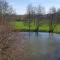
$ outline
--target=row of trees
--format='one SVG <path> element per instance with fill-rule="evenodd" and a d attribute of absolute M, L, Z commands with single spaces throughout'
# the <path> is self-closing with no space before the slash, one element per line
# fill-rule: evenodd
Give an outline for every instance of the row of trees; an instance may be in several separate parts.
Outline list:
<path fill-rule="evenodd" d="M 28 4 L 27 11 L 27 18 L 29 25 L 29 31 L 30 29 L 30 24 L 33 20 L 34 22 L 35 27 L 36 25 L 36 31 L 38 31 L 40 23 L 40 22 L 42 18 L 45 13 L 44 8 L 43 7 L 39 5 L 38 7 L 34 7 L 30 4 L 29 6 Z"/>
<path fill-rule="evenodd" d="M 60 9 L 56 9 L 55 7 L 50 8 L 49 12 L 48 13 L 44 13 L 46 12 L 44 8 L 45 7 L 43 7 L 40 5 L 36 7 L 35 7 L 30 4 L 29 6 L 28 4 L 27 11 L 26 18 L 29 24 L 29 31 L 30 29 L 30 24 L 32 21 L 33 19 L 34 21 L 35 26 L 36 24 L 36 31 L 39 31 L 39 26 L 42 25 L 43 20 L 47 21 L 43 23 L 45 23 L 49 25 L 49 32 L 53 32 L 55 27 L 56 27 L 57 23 L 58 25 L 60 21 L 60 16 L 59 18 L 60 14 Z M 49 23 L 46 23 L 47 22 Z"/>
<path fill-rule="evenodd" d="M 0 0 L 0 22 L 3 23 L 6 19 L 7 21 L 7 18 L 13 14 L 15 14 L 14 10 L 13 9 L 8 3 L 6 0 Z M 9 20 L 9 19 L 8 18 L 8 20 Z"/>
<path fill-rule="evenodd" d="M 8 4 L 7 0 L 0 0 L 0 60 L 14 60 L 14 57 L 13 54 L 11 52 L 12 52 L 12 48 L 10 46 L 11 44 L 10 43 L 12 40 L 14 40 L 14 38 L 11 38 L 12 33 L 11 30 L 9 26 L 7 23 L 8 20 L 11 20 L 11 17 L 12 17 L 11 15 L 15 14 L 15 12 L 14 11 L 13 8 Z M 10 51 L 11 51 L 11 52 Z"/>
<path fill-rule="evenodd" d="M 57 8 L 53 7 L 49 10 L 51 11 L 47 14 L 47 18 L 49 22 L 49 32 L 53 32 L 55 28 L 59 23 L 60 25 L 60 16 L 59 18 L 60 14 L 60 9 L 55 9 Z"/>
<path fill-rule="evenodd" d="M 43 7 L 40 5 L 36 7 L 35 7 L 31 4 L 29 4 L 27 8 L 26 18 L 25 21 L 26 19 L 29 24 L 29 31 L 31 26 L 30 25 L 33 20 L 35 27 L 36 25 L 36 29 L 34 30 L 39 31 L 40 24 L 41 26 L 43 21 L 43 20 L 48 21 L 48 23 L 44 22 L 44 23 L 49 24 L 49 32 L 53 32 L 53 31 L 56 26 L 60 21 L 60 16 L 59 18 L 60 14 L 60 9 L 56 9 L 55 7 L 52 7 L 46 15 L 45 11 L 46 12 L 44 8 L 45 7 Z M 12 18 L 15 13 L 13 9 L 8 3 L 6 0 L 0 0 L 0 22 L 3 23 L 7 20 L 11 19 L 10 20 L 12 19 L 10 18 Z"/>

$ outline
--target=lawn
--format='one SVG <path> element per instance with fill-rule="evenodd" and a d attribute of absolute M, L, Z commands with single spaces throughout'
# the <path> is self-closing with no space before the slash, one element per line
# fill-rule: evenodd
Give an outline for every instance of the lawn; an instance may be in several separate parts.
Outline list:
<path fill-rule="evenodd" d="M 60 25 L 57 25 L 54 30 L 54 32 L 60 33 Z"/>
<path fill-rule="evenodd" d="M 14 21 L 15 22 L 10 22 L 10 24 L 13 30 L 29 30 L 29 24 L 25 24 L 24 22 L 20 22 Z M 45 32 L 49 31 L 49 26 L 47 24 L 43 24 L 39 27 L 39 31 L 47 31 Z M 54 32 L 56 32 L 60 33 L 60 25 L 57 25 L 54 30 Z M 31 23 L 30 25 L 30 29 L 31 31 L 36 29 L 36 25 L 35 27 L 34 23 Z"/>

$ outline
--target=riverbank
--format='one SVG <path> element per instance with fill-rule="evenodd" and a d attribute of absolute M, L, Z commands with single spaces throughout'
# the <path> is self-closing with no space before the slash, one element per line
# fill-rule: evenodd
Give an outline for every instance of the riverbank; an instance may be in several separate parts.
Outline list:
<path fill-rule="evenodd" d="M 22 29 L 20 30 L 11 30 L 14 32 L 47 32 L 48 33 L 50 31 L 46 31 L 42 30 L 44 31 L 40 30 L 42 31 L 30 30 L 26 30 Z M 60 34 L 60 32 L 52 32 L 55 33 Z"/>

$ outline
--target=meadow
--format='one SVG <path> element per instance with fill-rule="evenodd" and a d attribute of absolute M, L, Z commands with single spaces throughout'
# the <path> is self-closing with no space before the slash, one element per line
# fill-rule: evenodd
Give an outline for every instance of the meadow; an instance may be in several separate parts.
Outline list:
<path fill-rule="evenodd" d="M 29 24 L 27 23 L 26 23 L 19 21 L 13 21 L 9 22 L 12 29 L 12 30 L 17 31 L 29 31 Z M 37 31 L 48 32 L 49 30 L 49 25 L 47 24 L 43 24 L 39 26 L 39 30 Z M 36 27 L 37 26 L 33 24 L 35 23 L 30 23 L 30 27 L 30 31 L 35 31 Z M 58 24 L 57 24 L 54 30 L 55 31 L 53 32 L 60 33 L 60 25 Z"/>

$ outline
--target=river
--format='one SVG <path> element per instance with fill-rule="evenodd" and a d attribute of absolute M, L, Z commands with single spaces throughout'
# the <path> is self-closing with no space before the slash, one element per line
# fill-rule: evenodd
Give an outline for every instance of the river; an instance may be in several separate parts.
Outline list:
<path fill-rule="evenodd" d="M 9 45 L 12 49 L 9 50 L 10 51 L 10 53 L 9 53 L 11 55 L 11 58 L 15 58 L 15 60 L 60 60 L 60 34 L 53 33 L 53 34 L 51 33 L 50 35 L 49 33 L 46 32 L 38 32 L 37 34 L 36 32 L 14 32 L 11 36 L 11 37 L 9 37 L 10 40 L 9 43 L 10 45 Z M 15 57 L 13 57 L 14 55 Z M 12 53 L 11 52 L 12 51 Z M 12 50 L 13 49 L 13 50 Z M 11 60 L 11 59 L 10 60 Z"/>
<path fill-rule="evenodd" d="M 60 60 L 60 34 L 56 34 L 56 33 L 51 34 L 43 32 L 38 32 L 38 34 L 35 32 L 20 32 L 24 35 L 23 39 L 24 37 L 24 60 Z"/>

